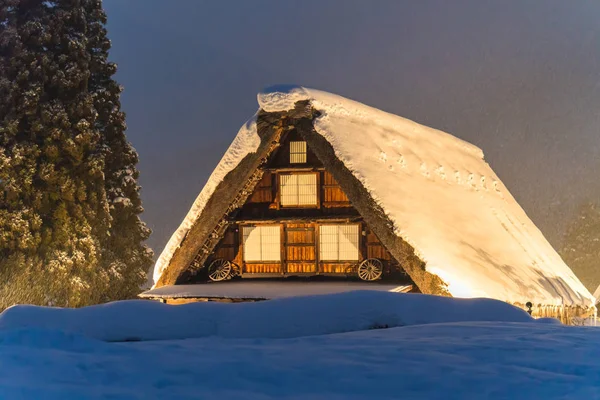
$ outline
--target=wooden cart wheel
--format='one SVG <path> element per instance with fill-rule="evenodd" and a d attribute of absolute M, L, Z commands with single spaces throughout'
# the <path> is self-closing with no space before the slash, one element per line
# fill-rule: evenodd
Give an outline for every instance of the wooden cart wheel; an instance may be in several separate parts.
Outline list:
<path fill-rule="evenodd" d="M 208 273 L 209 279 L 213 281 L 222 281 L 228 279 L 231 275 L 232 267 L 230 262 L 226 260 L 222 259 L 214 259 L 209 266 Z"/>
<path fill-rule="evenodd" d="M 372 259 L 367 259 L 360 263 L 357 270 L 358 276 L 361 280 L 366 281 L 374 281 L 378 279 L 382 276 L 383 270 L 383 265 L 381 261 L 377 259 L 371 258 Z"/>

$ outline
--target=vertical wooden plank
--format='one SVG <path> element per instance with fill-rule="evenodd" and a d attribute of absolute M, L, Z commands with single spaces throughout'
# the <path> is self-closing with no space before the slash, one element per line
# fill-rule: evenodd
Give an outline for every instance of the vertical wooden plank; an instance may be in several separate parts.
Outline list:
<path fill-rule="evenodd" d="M 234 259 L 234 263 L 236 263 L 241 269 L 242 263 L 242 255 L 240 252 L 241 247 L 241 243 L 239 239 L 240 227 L 238 224 L 233 224 L 235 225 L 232 225 L 234 244 L 234 252 L 235 254 Z M 236 233 L 237 230 L 237 235 Z"/>
<path fill-rule="evenodd" d="M 276 200 L 277 192 L 277 178 L 275 174 L 271 173 L 269 173 L 270 177 L 270 191 L 271 189 L 270 198 L 270 203 L 277 203 L 277 198 Z"/>
<path fill-rule="evenodd" d="M 359 233 L 360 239 L 359 241 L 361 248 L 359 252 L 360 256 L 359 262 L 367 258 L 368 258 L 368 235 L 367 228 L 363 222 L 359 222 Z M 363 235 L 363 230 L 365 233 L 365 235 Z"/>
<path fill-rule="evenodd" d="M 317 197 L 318 195 L 317 201 L 317 205 L 318 209 L 322 209 L 323 207 L 323 195 L 322 190 L 323 192 L 323 188 L 322 181 L 323 183 L 322 176 L 322 172 L 318 170 L 317 175 Z"/>
<path fill-rule="evenodd" d="M 320 264 L 320 250 L 319 246 L 320 238 L 319 226 L 320 225 L 315 222 L 313 223 L 314 231 L 315 253 L 315 269 L 317 273 L 321 273 L 323 272 L 322 267 Z"/>
<path fill-rule="evenodd" d="M 275 201 L 276 203 L 276 209 L 279 210 L 280 210 L 281 205 L 280 204 L 280 197 L 281 189 L 280 191 L 281 185 L 280 179 L 280 175 L 278 172 L 274 175 L 276 175 L 275 179 L 276 183 L 276 189 L 275 187 L 276 193 Z"/>
<path fill-rule="evenodd" d="M 272 187 L 271 189 L 272 184 L 271 183 L 272 181 L 270 172 L 266 172 L 261 180 L 261 192 L 262 202 L 269 203 L 272 201 Z"/>
<path fill-rule="evenodd" d="M 281 259 L 280 261 L 281 265 L 280 270 L 281 268 L 281 274 L 285 274 L 287 272 L 287 268 L 286 249 L 287 244 L 285 228 L 286 224 L 282 223 L 280 223 L 280 243 Z"/>
<path fill-rule="evenodd" d="M 238 235 L 240 258 L 241 256 L 240 268 L 242 273 L 246 272 L 246 266 L 244 257 L 243 252 L 244 251 L 243 246 L 243 227 L 242 225 L 238 225 Z"/>

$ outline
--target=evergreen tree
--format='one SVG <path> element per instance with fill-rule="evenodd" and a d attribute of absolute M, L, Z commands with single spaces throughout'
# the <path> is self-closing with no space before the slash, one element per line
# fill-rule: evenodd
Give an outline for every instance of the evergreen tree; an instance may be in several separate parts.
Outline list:
<path fill-rule="evenodd" d="M 88 20 L 88 50 L 91 55 L 91 66 L 90 89 L 94 97 L 94 104 L 97 111 L 96 128 L 101 132 L 105 163 L 105 182 L 112 223 L 107 241 L 104 245 L 104 262 L 107 266 L 111 277 L 111 298 L 123 298 L 137 294 L 140 286 L 146 281 L 148 270 L 152 263 L 153 252 L 142 243 L 149 237 L 150 231 L 138 216 L 143 210 L 139 192 L 137 164 L 138 156 L 135 150 L 126 139 L 124 132 L 126 128 L 125 115 L 121 110 L 120 95 L 122 88 L 111 78 L 116 72 L 116 65 L 108 61 L 108 52 L 111 45 L 105 28 L 106 19 L 101 0 L 88 0 L 85 4 L 85 9 Z"/>
<path fill-rule="evenodd" d="M 135 165 L 137 157 L 123 136 L 124 124 L 119 102 L 120 88 L 110 79 L 115 66 L 105 61 L 109 45 L 105 36 L 103 15 L 100 2 L 87 0 L 0 0 L 0 308 L 19 302 L 78 306 L 134 294 L 141 279 L 139 271 L 149 266 L 150 255 L 141 243 L 149 233 L 139 220 L 140 206 Z M 124 200 L 128 207 L 118 208 L 119 193 Z"/>
<path fill-rule="evenodd" d="M 565 238 L 563 247 L 560 253 L 564 260 L 590 292 L 593 293 L 600 284 L 600 207 L 596 204 L 592 203 L 588 203 L 581 206 L 576 219 L 568 229 Z"/>

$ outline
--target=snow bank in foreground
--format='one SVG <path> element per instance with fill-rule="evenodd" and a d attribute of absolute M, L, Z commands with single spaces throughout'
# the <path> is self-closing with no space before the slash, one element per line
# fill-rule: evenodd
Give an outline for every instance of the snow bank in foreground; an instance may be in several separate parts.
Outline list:
<path fill-rule="evenodd" d="M 595 300 L 560 257 L 525 213 L 484 159 L 483 152 L 477 147 L 446 133 L 337 95 L 303 87 L 287 85 L 270 88 L 257 95 L 259 104 L 266 112 L 289 111 L 298 100 L 308 100 L 322 115 L 314 121 L 315 130 L 331 144 L 337 156 L 371 194 L 394 224 L 396 234 L 411 244 L 430 272 L 438 276 L 446 283 L 451 294 L 456 297 L 489 297 L 506 301 L 560 306 L 565 305 L 595 306 Z"/>
<path fill-rule="evenodd" d="M 92 345 L 86 352 L 84 347 L 73 348 L 71 336 L 53 334 L 52 346 L 37 346 L 33 341 L 15 338 L 4 343 L 5 332 L 0 332 L 0 399 L 5 400 L 40 399 L 48 400 L 81 399 L 147 400 L 151 399 L 288 400 L 310 399 L 315 400 L 435 399 L 452 400 L 475 399 L 498 400 L 531 400 L 600 399 L 600 329 L 531 323 L 489 322 L 458 322 L 277 340 L 204 338 L 172 341 L 151 341 L 135 343 L 105 343 L 88 339 L 83 346 Z"/>
<path fill-rule="evenodd" d="M 75 352 L 92 352 L 102 348 L 104 343 L 92 338 L 86 337 L 78 333 L 73 333 L 50 329 L 34 327 L 24 328 L 4 330 L 0 330 L 0 346 L 16 346 L 43 349 L 54 349 L 58 348 Z"/>
<path fill-rule="evenodd" d="M 257 150 L 260 144 L 260 139 L 257 132 L 256 115 L 243 125 L 225 154 L 211 175 L 193 204 L 185 218 L 179 227 L 171 237 L 158 259 L 155 265 L 153 275 L 154 284 L 156 283 L 169 263 L 174 253 L 181 243 L 183 239 L 198 217 L 215 190 L 224 177 L 238 165 L 244 157 Z"/>
<path fill-rule="evenodd" d="M 152 301 L 138 300 L 116 302 L 78 309 L 67 309 L 20 305 L 9 308 L 0 315 L 0 331 L 30 328 L 56 330 L 78 334 L 105 341 L 182 339 L 215 336 L 230 338 L 287 338 L 366 330 L 381 327 L 393 327 L 424 324 L 475 321 L 526 322 L 534 321 L 526 312 L 508 304 L 490 299 L 459 299 L 417 294 L 404 294 L 369 291 L 358 291 L 339 294 L 288 298 L 261 302 L 232 304 L 218 303 L 193 303 L 175 306 Z"/>

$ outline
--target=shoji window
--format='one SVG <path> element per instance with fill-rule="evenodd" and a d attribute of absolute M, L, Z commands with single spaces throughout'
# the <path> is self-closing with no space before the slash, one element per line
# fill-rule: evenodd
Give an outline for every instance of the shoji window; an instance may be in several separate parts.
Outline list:
<path fill-rule="evenodd" d="M 244 226 L 242 231 L 243 235 L 243 251 L 244 261 L 254 262 L 267 261 L 280 261 L 281 257 L 280 229 L 279 225 L 270 225 L 266 226 Z"/>
<path fill-rule="evenodd" d="M 359 225 L 321 225 L 319 228 L 319 241 L 320 259 L 324 261 L 355 261 L 359 259 Z"/>
<path fill-rule="evenodd" d="M 307 163 L 307 147 L 305 141 L 290 141 L 290 163 Z"/>
<path fill-rule="evenodd" d="M 284 174 L 280 175 L 280 196 L 281 206 L 286 207 L 303 207 L 318 206 L 317 186 L 317 173 L 304 173 L 302 174 Z"/>

